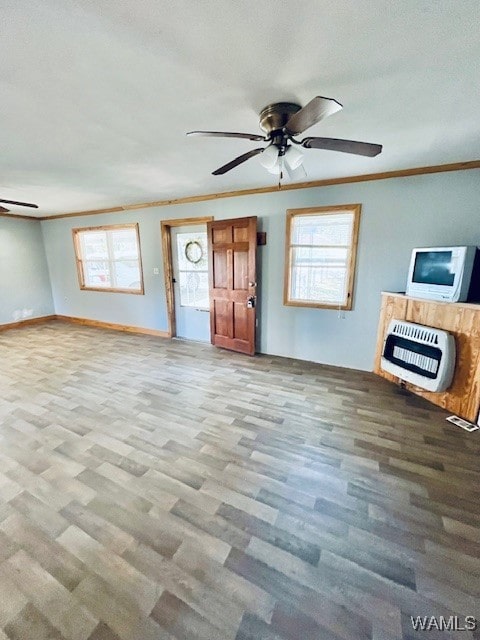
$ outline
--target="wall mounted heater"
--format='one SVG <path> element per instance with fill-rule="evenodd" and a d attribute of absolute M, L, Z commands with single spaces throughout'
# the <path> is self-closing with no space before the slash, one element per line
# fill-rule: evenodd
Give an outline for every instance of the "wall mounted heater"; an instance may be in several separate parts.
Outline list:
<path fill-rule="evenodd" d="M 446 390 L 452 382 L 455 365 L 456 354 L 454 337 L 448 332 L 421 325 L 393 319 L 390 323 L 385 341 L 381 363 L 382 369 L 403 380 L 430 391 L 439 392 Z"/>

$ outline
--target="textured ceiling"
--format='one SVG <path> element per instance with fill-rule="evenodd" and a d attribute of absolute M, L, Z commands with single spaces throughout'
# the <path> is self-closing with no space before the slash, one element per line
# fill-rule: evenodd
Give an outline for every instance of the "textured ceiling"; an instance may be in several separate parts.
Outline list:
<path fill-rule="evenodd" d="M 272 185 L 276 181 L 255 158 L 223 176 L 211 176 L 211 171 L 258 144 L 250 141 L 184 137 L 192 128 L 258 132 L 258 113 L 267 103 L 290 99 L 304 104 L 316 95 L 333 96 L 345 105 L 343 110 L 307 131 L 309 135 L 349 138 L 384 144 L 384 153 L 373 159 L 323 151 L 305 150 L 305 167 L 310 180 L 477 159 L 480 140 L 479 88 L 480 84 L 480 3 L 476 0 L 361 0 L 263 1 L 187 0 L 2 0 L 2 53 L 0 61 L 2 151 L 0 159 L 0 197 L 38 202 L 38 216 L 191 195 Z M 31 215 L 33 210 L 11 207 L 12 212 Z"/>

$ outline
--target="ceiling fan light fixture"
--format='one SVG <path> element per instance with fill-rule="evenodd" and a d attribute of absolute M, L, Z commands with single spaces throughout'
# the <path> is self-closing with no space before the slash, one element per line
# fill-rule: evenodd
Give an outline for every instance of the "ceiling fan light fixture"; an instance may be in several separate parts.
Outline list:
<path fill-rule="evenodd" d="M 261 165 L 269 171 L 275 167 L 278 163 L 278 149 L 275 145 L 271 144 L 265 148 L 263 152 L 260 154 L 259 158 Z M 276 173 L 276 171 L 273 172 Z"/>
<path fill-rule="evenodd" d="M 297 168 L 303 163 L 304 157 L 302 153 L 296 148 L 290 145 L 286 150 L 285 155 L 285 161 L 288 165 L 291 170 L 295 170 Z"/>
<path fill-rule="evenodd" d="M 273 174 L 274 175 L 279 176 L 281 171 L 280 164 L 279 162 L 276 162 L 272 167 L 268 169 L 269 173 Z"/>

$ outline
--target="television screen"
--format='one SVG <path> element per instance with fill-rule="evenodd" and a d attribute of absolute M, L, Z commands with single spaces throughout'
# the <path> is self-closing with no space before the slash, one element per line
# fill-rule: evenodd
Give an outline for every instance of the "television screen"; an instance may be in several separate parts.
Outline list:
<path fill-rule="evenodd" d="M 416 255 L 413 274 L 413 282 L 417 283 L 437 285 L 452 286 L 454 283 L 455 274 L 452 256 L 452 251 L 442 251 L 422 252 L 418 251 Z"/>

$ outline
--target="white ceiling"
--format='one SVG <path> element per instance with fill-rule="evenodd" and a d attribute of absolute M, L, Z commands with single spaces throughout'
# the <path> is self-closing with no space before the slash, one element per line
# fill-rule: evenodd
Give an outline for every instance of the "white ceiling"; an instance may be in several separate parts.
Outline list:
<path fill-rule="evenodd" d="M 305 104 L 317 94 L 337 98 L 345 108 L 309 130 L 307 134 L 355 139 L 384 144 L 384 152 L 374 159 L 324 151 L 305 150 L 305 166 L 309 180 L 477 159 L 480 140 L 480 3 L 476 0 L 295 0 L 41 0 L 1 0 L 2 53 L 0 59 L 2 151 L 0 162 L 0 197 L 37 202 L 39 211 L 9 207 L 16 213 L 44 215 L 192 195 L 272 185 L 276 181 L 254 158 L 223 176 L 212 176 L 210 171 L 259 144 L 243 140 L 187 138 L 184 133 L 195 128 L 258 133 L 258 112 L 268 103 L 287 99 Z"/>

